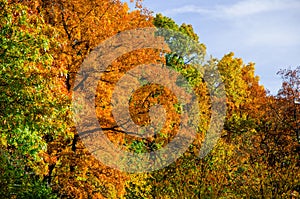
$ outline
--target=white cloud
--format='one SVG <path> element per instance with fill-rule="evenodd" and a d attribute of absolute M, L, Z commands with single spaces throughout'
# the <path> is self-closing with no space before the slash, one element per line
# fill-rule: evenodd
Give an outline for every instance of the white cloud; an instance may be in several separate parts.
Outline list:
<path fill-rule="evenodd" d="M 245 0 L 229 5 L 217 5 L 211 8 L 206 8 L 194 5 L 186 5 L 182 7 L 165 10 L 163 13 L 168 16 L 172 15 L 192 13 L 202 14 L 211 17 L 224 18 L 228 18 L 243 17 L 263 13 L 277 11 L 285 10 L 289 10 L 294 9 L 292 10 L 300 9 L 300 1 L 296 0 Z"/>
<path fill-rule="evenodd" d="M 214 5 L 210 7 L 204 7 L 192 5 L 186 5 L 182 7 L 167 10 L 163 13 L 168 16 L 186 14 L 199 15 L 210 20 L 212 19 L 216 22 L 223 23 L 223 27 L 227 27 L 227 30 L 222 29 L 218 31 L 225 36 L 224 34 L 234 36 L 237 43 L 248 46 L 256 47 L 265 45 L 272 46 L 284 46 L 300 44 L 300 39 L 299 34 L 300 30 L 299 23 L 300 13 L 297 11 L 300 10 L 300 0 L 243 0 L 231 4 L 223 5 Z M 211 23 L 215 23 L 212 20 Z"/>
<path fill-rule="evenodd" d="M 209 14 L 213 12 L 213 10 L 206 9 L 198 6 L 192 5 L 185 5 L 185 6 L 178 8 L 169 9 L 162 12 L 167 16 L 172 15 L 181 14 L 190 13 L 207 14 Z"/>
<path fill-rule="evenodd" d="M 214 9 L 219 13 L 221 13 L 221 15 L 229 17 L 240 17 L 258 14 L 262 13 L 278 11 L 294 9 L 299 9 L 300 7 L 300 1 L 296 0 L 245 0 L 229 6 L 218 6 Z"/>

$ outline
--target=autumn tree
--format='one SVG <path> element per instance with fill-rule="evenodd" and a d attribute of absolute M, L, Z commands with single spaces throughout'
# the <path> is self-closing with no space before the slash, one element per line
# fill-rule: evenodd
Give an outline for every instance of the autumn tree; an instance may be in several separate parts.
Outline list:
<path fill-rule="evenodd" d="M 8 3 L 12 5 L 21 4 L 28 7 L 29 14 L 35 14 L 45 21 L 46 24 L 52 28 L 46 35 L 55 33 L 57 43 L 49 45 L 50 48 L 49 53 L 54 59 L 51 63 L 53 73 L 57 74 L 56 85 L 53 89 L 55 94 L 64 93 L 68 95 L 62 102 L 68 101 L 66 104 L 70 105 L 74 79 L 77 72 L 86 56 L 99 44 L 106 39 L 116 34 L 121 31 L 134 28 L 151 26 L 150 16 L 147 14 L 147 10 L 140 7 L 140 10 L 130 12 L 127 5 L 118 1 L 65 1 L 61 0 L 55 1 L 21 1 L 13 0 Z M 46 141 L 47 145 L 47 150 L 42 155 L 46 163 L 45 170 L 42 176 L 42 180 L 46 183 L 52 186 L 53 190 L 58 193 L 59 197 L 67 198 L 70 197 L 92 197 L 96 198 L 109 197 L 114 198 L 123 194 L 123 183 L 126 175 L 107 167 L 96 160 L 84 146 L 75 132 L 74 125 L 69 118 L 72 115 L 68 112 L 64 119 L 65 130 L 62 136 L 48 136 Z"/>
<path fill-rule="evenodd" d="M 159 28 L 163 28 L 163 30 L 157 32 L 158 35 L 163 36 L 171 51 L 164 54 L 165 58 L 164 64 L 171 69 L 182 75 L 186 78 L 193 90 L 197 96 L 197 102 L 201 108 L 197 117 L 199 117 L 197 140 L 196 139 L 185 154 L 170 165 L 158 171 L 155 171 L 148 174 L 137 174 L 132 177 L 133 180 L 128 183 L 126 197 L 128 198 L 141 197 L 145 198 L 168 197 L 176 198 L 191 197 L 191 198 L 199 196 L 201 191 L 199 187 L 201 183 L 200 179 L 204 178 L 204 170 L 202 174 L 201 167 L 205 165 L 200 163 L 200 159 L 197 157 L 199 153 L 199 148 L 207 130 L 209 123 L 210 112 L 209 93 L 207 86 L 204 80 L 204 75 L 199 66 L 203 62 L 205 54 L 205 46 L 199 42 L 199 37 L 195 34 L 191 25 L 183 24 L 179 27 L 172 19 L 159 14 L 153 19 L 154 25 Z"/>
<path fill-rule="evenodd" d="M 235 58 L 233 53 L 229 53 L 222 58 L 218 63 L 218 68 L 220 72 L 226 88 L 227 104 L 228 111 L 227 112 L 227 117 L 224 128 L 227 140 L 229 141 L 235 136 L 240 135 L 244 132 L 250 131 L 254 129 L 255 125 L 259 123 L 259 116 L 262 110 L 262 105 L 266 103 L 266 92 L 263 86 L 259 84 L 259 77 L 255 75 L 254 67 L 254 63 L 244 64 L 242 58 Z"/>
<path fill-rule="evenodd" d="M 252 195 L 258 195 L 261 197 L 276 198 L 280 197 L 284 198 L 299 197 L 299 144 L 297 140 L 297 114 L 298 108 L 295 102 L 297 102 L 297 83 L 299 80 L 298 69 L 285 69 L 278 72 L 283 81 L 281 88 L 276 96 L 268 96 L 261 106 L 261 110 L 257 116 L 258 122 L 253 132 L 244 134 L 238 141 L 243 143 L 244 147 L 240 147 L 241 151 L 248 156 L 248 161 L 243 164 L 244 172 L 249 173 L 252 180 L 244 181 L 244 185 L 238 188 L 245 193 L 247 192 Z M 251 191 L 249 192 L 249 187 L 251 187 Z"/>

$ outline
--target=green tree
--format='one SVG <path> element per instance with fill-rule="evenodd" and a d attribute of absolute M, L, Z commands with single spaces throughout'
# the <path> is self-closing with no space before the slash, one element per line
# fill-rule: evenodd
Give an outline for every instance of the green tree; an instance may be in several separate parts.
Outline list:
<path fill-rule="evenodd" d="M 201 108 L 200 112 L 198 116 L 200 119 L 197 138 L 186 153 L 174 163 L 163 169 L 142 175 L 139 174 L 131 175 L 131 180 L 127 184 L 127 198 L 191 198 L 199 196 L 199 187 L 203 174 L 200 170 L 202 165 L 196 155 L 199 151 L 199 147 L 206 131 L 207 131 L 210 114 L 210 106 L 207 86 L 203 79 L 204 74 L 202 74 L 195 68 L 204 62 L 205 50 L 205 45 L 199 42 L 199 38 L 190 25 L 183 24 L 179 27 L 172 19 L 157 13 L 153 20 L 154 25 L 158 28 L 157 35 L 162 36 L 169 47 L 171 51 L 164 54 L 165 56 L 164 64 L 184 76 L 188 82 L 193 88 L 194 93 L 197 95 L 199 104 Z M 164 144 L 168 143 L 169 138 L 164 140 Z M 170 101 L 171 97 L 166 99 Z"/>
<path fill-rule="evenodd" d="M 53 69 L 52 65 L 53 60 L 49 51 L 49 47 L 54 44 L 53 29 L 46 25 L 40 17 L 29 8 L 20 4 L 10 3 L 6 0 L 0 0 L 0 7 L 0 90 L 0 159 L 0 191 L 1 197 L 10 198 L 53 198 L 56 196 L 51 194 L 51 189 L 48 184 L 43 181 L 45 175 L 47 175 L 48 166 L 43 158 L 42 154 L 47 151 L 47 142 L 59 136 L 63 135 L 65 128 L 66 113 L 68 109 L 67 103 L 68 99 L 66 95 L 56 90 L 56 86 L 59 76 L 63 71 Z"/>

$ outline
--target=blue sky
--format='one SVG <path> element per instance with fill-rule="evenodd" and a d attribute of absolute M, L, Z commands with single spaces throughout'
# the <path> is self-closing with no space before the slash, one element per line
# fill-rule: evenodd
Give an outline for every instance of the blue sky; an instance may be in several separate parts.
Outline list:
<path fill-rule="evenodd" d="M 275 95 L 281 86 L 281 80 L 276 74 L 278 70 L 282 68 L 295 67 L 300 65 L 300 0 L 197 0 L 184 0 L 178 1 L 164 0 L 144 0 L 143 6 L 156 13 L 162 13 L 167 16 L 172 18 L 179 24 L 183 23 L 192 24 L 196 32 L 200 38 L 200 42 L 204 43 L 207 47 L 207 52 L 213 56 L 219 58 L 230 52 L 234 52 L 236 57 L 242 58 L 245 63 L 252 62 L 256 63 L 256 74 L 260 76 L 261 83 Z"/>

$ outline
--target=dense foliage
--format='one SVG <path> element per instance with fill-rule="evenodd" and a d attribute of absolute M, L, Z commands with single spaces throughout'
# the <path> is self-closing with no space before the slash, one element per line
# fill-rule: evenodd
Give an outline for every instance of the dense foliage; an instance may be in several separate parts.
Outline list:
<path fill-rule="evenodd" d="M 211 152 L 203 158 L 197 157 L 210 122 L 211 112 L 210 94 L 203 74 L 197 68 L 206 55 L 206 48 L 191 26 L 186 24 L 178 25 L 172 19 L 159 14 L 155 16 L 141 5 L 141 1 L 136 1 L 136 10 L 130 11 L 127 5 L 117 0 L 52 0 L 38 0 L 33 2 L 28 0 L 0 0 L 0 198 L 7 198 L 295 198 L 300 197 L 300 128 L 299 124 L 300 82 L 300 68 L 282 70 L 278 72 L 284 83 L 276 96 L 268 95 L 255 73 L 255 65 L 251 63 L 245 64 L 241 58 L 236 58 L 233 53 L 228 53 L 220 60 L 212 58 L 208 63 L 219 71 L 226 90 L 227 114 L 221 138 Z M 138 125 L 149 125 L 149 109 L 156 104 L 161 104 L 167 109 L 165 127 L 159 134 L 146 139 L 134 138 L 126 134 L 117 126 L 112 114 L 111 100 L 114 88 L 122 76 L 128 71 L 141 64 L 161 63 L 184 76 L 193 88 L 200 109 L 197 137 L 184 154 L 169 166 L 153 172 L 134 174 L 119 171 L 98 161 L 84 145 L 75 129 L 71 108 L 75 76 L 87 55 L 103 41 L 122 31 L 145 27 L 157 27 L 180 33 L 198 45 L 190 45 L 171 35 L 165 37 L 166 42 L 181 52 L 175 52 L 172 48 L 167 52 L 162 52 L 157 49 L 140 49 L 123 55 L 116 59 L 104 73 L 99 82 L 96 95 L 95 110 L 100 125 L 109 139 L 116 145 L 123 146 L 126 150 L 141 153 L 160 149 L 170 142 L 179 127 L 181 108 L 172 92 L 157 85 L 146 84 L 132 96 L 129 106 L 132 119 Z"/>

